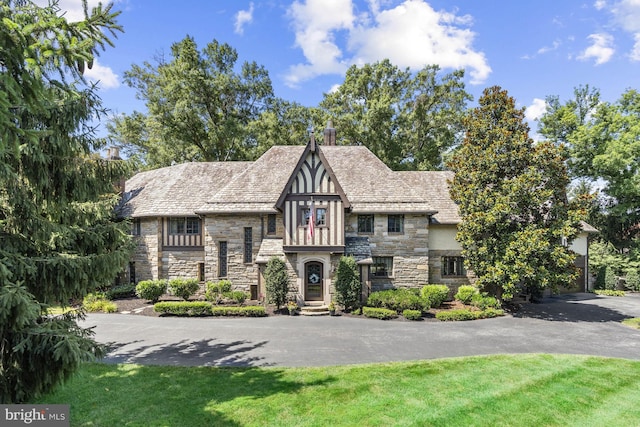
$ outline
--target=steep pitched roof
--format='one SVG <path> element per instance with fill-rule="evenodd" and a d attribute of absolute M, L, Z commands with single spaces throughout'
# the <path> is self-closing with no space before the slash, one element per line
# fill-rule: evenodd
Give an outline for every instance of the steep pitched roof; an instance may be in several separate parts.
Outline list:
<path fill-rule="evenodd" d="M 176 165 L 139 173 L 126 181 L 121 206 L 120 214 L 124 216 L 137 217 L 168 216 L 185 216 L 194 215 L 195 210 L 200 206 L 235 176 L 239 174 L 250 166 L 251 162 L 195 162 Z"/>
<path fill-rule="evenodd" d="M 242 173 L 236 176 L 224 186 L 214 195 L 205 200 L 195 211 L 200 214 L 215 213 L 258 212 L 273 213 L 277 212 L 274 206 L 305 148 L 304 146 L 274 146 L 253 163 Z"/>
<path fill-rule="evenodd" d="M 322 146 L 320 147 L 351 204 L 352 211 L 357 213 L 398 212 L 433 213 L 434 209 L 427 199 L 416 193 L 413 188 L 406 183 L 399 172 L 394 172 L 389 168 L 367 148 L 363 146 Z"/>
<path fill-rule="evenodd" d="M 457 205 L 451 198 L 449 194 L 449 189 L 448 180 L 453 179 L 454 173 L 449 171 L 406 171 L 402 172 L 397 172 L 407 184 L 412 188 L 416 195 L 425 200 L 428 200 L 432 207 L 437 213 L 432 216 L 432 221 L 437 224 L 458 224 L 461 220 Z"/>
<path fill-rule="evenodd" d="M 333 181 L 335 188 L 343 203 L 343 207 L 347 209 L 351 207 L 350 203 L 345 194 L 330 164 L 325 157 L 323 152 L 316 143 L 313 134 L 310 140 L 298 160 L 298 161 L 282 191 L 276 203 L 276 208 L 281 209 L 283 204 L 292 185 L 300 171 L 309 153 L 316 152 L 322 163 L 324 168 L 329 173 L 329 178 Z"/>

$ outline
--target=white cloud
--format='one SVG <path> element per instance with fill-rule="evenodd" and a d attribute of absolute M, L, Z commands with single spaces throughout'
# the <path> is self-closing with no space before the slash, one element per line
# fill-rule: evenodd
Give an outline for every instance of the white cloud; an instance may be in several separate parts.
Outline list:
<path fill-rule="evenodd" d="M 561 43 L 559 40 L 555 40 L 552 44 L 551 46 L 543 46 L 542 48 L 538 49 L 537 54 L 544 54 L 548 52 L 557 50 L 560 47 Z"/>
<path fill-rule="evenodd" d="M 621 0 L 612 7 L 612 11 L 617 21 L 625 31 L 632 33 L 640 32 L 640 0 Z"/>
<path fill-rule="evenodd" d="M 597 0 L 594 2 L 594 6 L 596 10 L 601 10 L 607 6 L 605 5 L 607 5 L 605 0 Z"/>
<path fill-rule="evenodd" d="M 100 87 L 103 89 L 110 89 L 119 87 L 120 83 L 117 75 L 113 72 L 111 68 L 102 65 L 98 63 L 96 58 L 91 69 L 85 69 L 84 76 L 89 80 L 95 82 L 99 82 Z"/>
<path fill-rule="evenodd" d="M 58 5 L 61 11 L 64 12 L 64 17 L 70 22 L 74 22 L 84 20 L 84 11 L 82 5 L 82 0 L 59 0 Z M 98 4 L 106 2 L 99 0 L 87 0 L 88 13 L 91 13 L 92 8 L 98 6 Z M 34 0 L 34 3 L 42 7 L 49 5 L 49 0 Z"/>
<path fill-rule="evenodd" d="M 296 86 L 302 82 L 323 74 L 339 74 L 345 71 L 348 66 L 342 59 L 342 51 L 335 42 L 335 32 L 341 30 L 352 30 L 354 21 L 353 8 L 350 0 L 307 0 L 306 3 L 294 2 L 288 11 L 289 16 L 293 21 L 296 34 L 296 46 L 301 48 L 308 62 L 307 64 L 298 64 L 291 67 L 289 74 L 286 78 L 288 86 Z"/>
<path fill-rule="evenodd" d="M 598 65 L 604 64 L 610 60 L 614 52 L 613 43 L 613 36 L 606 33 L 598 33 L 587 36 L 592 41 L 592 45 L 585 49 L 577 58 L 577 59 L 586 61 L 591 58 L 595 58 L 595 64 Z"/>
<path fill-rule="evenodd" d="M 640 61 L 640 33 L 636 33 L 634 37 L 635 41 L 633 48 L 629 56 L 632 61 Z"/>
<path fill-rule="evenodd" d="M 534 121 L 540 118 L 546 111 L 546 101 L 542 99 L 538 98 L 534 98 L 532 104 L 526 108 L 525 112 L 525 116 L 528 121 Z"/>
<path fill-rule="evenodd" d="M 251 23 L 253 20 L 254 4 L 255 3 L 251 2 L 248 11 L 242 10 L 238 11 L 236 15 L 235 27 L 234 31 L 238 34 L 242 35 L 244 30 L 244 26 Z"/>
<path fill-rule="evenodd" d="M 296 32 L 296 46 L 300 47 L 308 62 L 292 66 L 287 77 L 288 84 L 294 86 L 305 80 L 324 74 L 343 73 L 349 65 L 375 62 L 387 58 L 396 66 L 420 69 L 426 65 L 437 64 L 444 68 L 467 68 L 474 84 L 482 83 L 487 78 L 491 71 L 484 54 L 473 49 L 474 33 L 468 29 L 472 22 L 471 16 L 433 10 L 424 0 L 407 0 L 390 9 L 383 9 L 386 2 L 378 0 L 368 0 L 368 11 L 355 15 L 352 0 L 307 0 L 303 3 L 297 0 L 289 10 Z M 336 41 L 337 36 L 343 35 L 348 57 Z"/>

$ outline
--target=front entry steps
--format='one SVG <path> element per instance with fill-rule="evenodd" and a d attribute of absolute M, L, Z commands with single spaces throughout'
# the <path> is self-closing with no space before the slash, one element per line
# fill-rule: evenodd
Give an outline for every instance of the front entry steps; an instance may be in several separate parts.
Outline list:
<path fill-rule="evenodd" d="M 322 316 L 330 314 L 327 305 L 320 301 L 318 302 L 305 302 L 304 306 L 300 307 L 300 315 L 309 316 Z"/>

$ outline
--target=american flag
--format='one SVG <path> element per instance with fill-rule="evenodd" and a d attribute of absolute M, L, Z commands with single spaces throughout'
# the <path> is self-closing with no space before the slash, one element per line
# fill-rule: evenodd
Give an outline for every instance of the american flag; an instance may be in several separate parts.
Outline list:
<path fill-rule="evenodd" d="M 309 208 L 308 221 L 308 239 L 310 240 L 312 239 L 314 235 L 315 217 L 315 208 L 313 200 Z"/>

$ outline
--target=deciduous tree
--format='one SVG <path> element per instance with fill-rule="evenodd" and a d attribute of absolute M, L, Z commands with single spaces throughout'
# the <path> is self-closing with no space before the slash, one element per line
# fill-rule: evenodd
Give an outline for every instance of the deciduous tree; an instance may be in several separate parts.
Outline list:
<path fill-rule="evenodd" d="M 541 119 L 540 132 L 546 135 L 559 135 L 558 140 L 566 141 L 570 150 L 570 168 L 574 177 L 596 183 L 601 187 L 600 198 L 601 214 L 592 218 L 603 239 L 613 243 L 619 252 L 636 246 L 634 240 L 638 235 L 640 220 L 640 129 L 640 95 L 637 90 L 630 89 L 624 92 L 619 100 L 613 103 L 600 101 L 597 90 L 591 90 L 587 87 L 576 89 L 575 99 L 567 101 L 564 105 L 554 104 Z"/>
<path fill-rule="evenodd" d="M 463 70 L 440 76 L 438 66 L 428 66 L 415 73 L 398 68 L 387 60 L 375 63 L 349 67 L 343 83 L 335 92 L 326 94 L 320 106 L 338 130 L 338 143 L 345 145 L 364 145 L 394 170 L 431 170 L 443 167 L 443 155 L 457 144 L 461 129 L 461 121 L 467 102 L 471 97 L 464 89 Z"/>
<path fill-rule="evenodd" d="M 464 121 L 466 132 L 464 140 L 449 164 L 455 175 L 451 184 L 451 196 L 458 205 L 462 219 L 457 236 L 462 246 L 466 264 L 478 277 L 477 284 L 484 290 L 503 299 L 509 299 L 520 289 L 526 289 L 534 293 L 561 285 L 570 285 L 575 276 L 574 262 L 575 254 L 567 246 L 580 232 L 580 221 L 585 213 L 579 198 L 569 203 L 566 192 L 569 181 L 562 149 L 549 142 L 535 143 L 528 135 L 529 130 L 524 120 L 524 109 L 515 109 L 515 100 L 499 87 L 492 87 L 485 90 L 477 106 Z"/>
<path fill-rule="evenodd" d="M 122 144 L 132 156 L 137 157 L 149 167 L 167 166 L 175 162 L 242 160 L 248 158 L 248 125 L 263 112 L 273 96 L 271 81 L 266 70 L 254 62 L 243 62 L 240 71 L 236 71 L 237 51 L 229 45 L 215 40 L 199 51 L 194 39 L 188 36 L 181 41 L 171 46 L 171 58 L 157 57 L 155 63 L 145 62 L 142 66 L 134 65 L 125 74 L 125 82 L 137 91 L 137 97 L 146 103 L 147 113 L 135 112 L 130 115 L 117 116 L 109 126 L 110 138 Z"/>
<path fill-rule="evenodd" d="M 76 325 L 78 315 L 46 316 L 47 305 L 55 303 L 67 304 L 72 299 L 80 299 L 98 286 L 110 284 L 128 260 L 130 249 L 126 223 L 116 223 L 114 208 L 118 198 L 113 184 L 126 171 L 121 162 L 108 162 L 90 153 L 100 146 L 92 134 L 91 121 L 100 110 L 100 101 L 93 88 L 85 85 L 82 74 L 85 67 L 90 67 L 100 48 L 111 43 L 107 35 L 120 30 L 111 6 L 94 8 L 81 22 L 68 23 L 56 4 L 41 8 L 28 1 L 10 3 L 3 0 L 0 5 L 0 187 L 0 403 L 22 402 L 50 389 L 71 374 L 80 363 L 100 353 L 100 347 L 91 338 L 92 332 Z"/>

